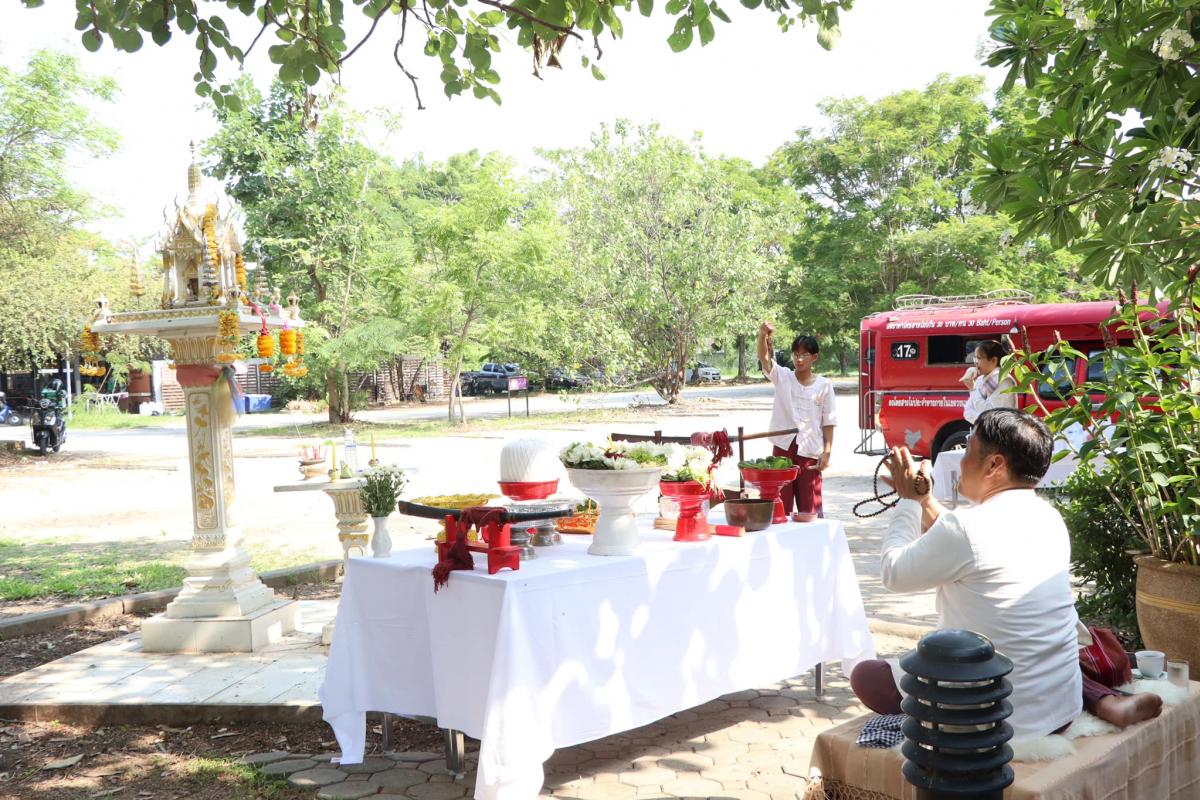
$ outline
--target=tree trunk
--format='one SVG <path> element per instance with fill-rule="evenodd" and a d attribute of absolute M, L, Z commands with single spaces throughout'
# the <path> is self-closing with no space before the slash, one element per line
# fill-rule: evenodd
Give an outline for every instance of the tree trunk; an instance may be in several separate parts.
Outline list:
<path fill-rule="evenodd" d="M 342 398 L 340 423 L 349 423 L 351 415 L 351 397 L 350 382 L 348 370 L 344 363 L 339 363 L 339 369 L 342 379 Z"/>
<path fill-rule="evenodd" d="M 847 374 L 847 353 L 845 349 L 841 349 L 838 354 L 839 366 L 839 374 L 843 375 Z"/>
<path fill-rule="evenodd" d="M 746 334 L 738 334 L 737 339 L 738 363 L 738 368 L 737 381 L 743 381 L 747 380 L 746 367 Z"/>
<path fill-rule="evenodd" d="M 327 398 L 327 416 L 330 424 L 335 424 L 339 422 L 341 418 L 341 408 L 340 383 L 338 379 L 336 368 L 328 367 L 326 374 Z"/>
<path fill-rule="evenodd" d="M 452 424 L 454 421 L 454 407 L 457 400 L 460 418 L 460 424 L 465 423 L 465 409 L 462 402 L 461 393 L 461 386 L 462 366 L 463 360 L 461 355 L 455 359 L 454 376 L 451 384 L 448 402 L 448 422 Z"/>

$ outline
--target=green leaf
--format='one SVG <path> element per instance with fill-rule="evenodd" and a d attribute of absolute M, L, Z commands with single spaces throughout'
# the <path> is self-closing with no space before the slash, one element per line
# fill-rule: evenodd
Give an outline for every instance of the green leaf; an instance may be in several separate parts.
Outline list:
<path fill-rule="evenodd" d="M 491 27 L 500 24 L 504 21 L 505 17 L 504 13 L 500 11 L 490 11 L 479 15 L 477 19 L 480 24 L 487 27 Z"/>
<path fill-rule="evenodd" d="M 688 3 L 687 0 L 668 0 L 665 9 L 668 14 L 673 16 L 678 14 L 686 8 Z"/>
<path fill-rule="evenodd" d="M 701 46 L 705 46 L 712 41 L 715 35 L 715 30 L 711 19 L 706 17 L 697 24 Z"/>
<path fill-rule="evenodd" d="M 726 23 L 732 23 L 730 18 L 715 2 L 710 4 L 711 11 L 714 16 Z"/>
<path fill-rule="evenodd" d="M 680 20 L 683 26 L 677 25 L 675 31 L 668 38 L 668 43 L 672 51 L 677 53 L 685 50 L 691 45 L 693 38 L 693 31 L 689 21 L 686 17 Z"/>
<path fill-rule="evenodd" d="M 243 107 L 241 99 L 235 94 L 229 93 L 225 98 L 225 106 L 231 111 L 236 112 L 240 112 Z"/>
<path fill-rule="evenodd" d="M 319 82 L 321 73 L 319 69 L 314 64 L 306 64 L 303 68 L 302 73 L 304 82 L 310 86 L 314 86 Z"/>
<path fill-rule="evenodd" d="M 97 52 L 100 48 L 102 44 L 102 37 L 94 30 L 86 30 L 82 36 L 82 42 L 84 47 L 90 52 Z"/>
<path fill-rule="evenodd" d="M 159 28 L 155 28 L 151 33 L 152 41 L 157 45 L 161 46 L 166 44 L 170 39 L 172 34 L 170 28 L 164 26 Z"/>
<path fill-rule="evenodd" d="M 817 39 L 818 43 L 826 50 L 831 50 L 839 42 L 841 37 L 840 28 L 837 22 L 827 26 L 823 25 L 818 29 Z"/>
<path fill-rule="evenodd" d="M 757 9 L 761 4 L 763 0 L 740 0 L 741 4 L 745 7 L 749 9 Z"/>
<path fill-rule="evenodd" d="M 654 0 L 637 0 L 639 11 L 643 16 L 648 17 L 653 13 Z"/>
<path fill-rule="evenodd" d="M 594 79 L 602 81 L 606 79 L 605 75 L 593 64 L 591 67 L 591 72 Z"/>

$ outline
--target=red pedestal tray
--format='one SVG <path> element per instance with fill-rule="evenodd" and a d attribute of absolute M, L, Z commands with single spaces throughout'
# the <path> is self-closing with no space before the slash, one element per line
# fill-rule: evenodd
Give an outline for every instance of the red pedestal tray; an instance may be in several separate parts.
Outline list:
<path fill-rule="evenodd" d="M 702 515 L 702 504 L 709 495 L 709 491 L 697 481 L 660 481 L 660 493 L 676 501 L 679 507 L 679 515 L 677 520 L 674 541 L 701 541 L 709 539 L 711 535 L 708 524 Z"/>
<path fill-rule="evenodd" d="M 761 498 L 774 500 L 775 506 L 772 524 L 788 522 L 780 496 L 780 489 L 785 485 L 795 480 L 798 475 L 799 468 L 794 466 L 787 469 L 764 469 L 742 468 L 740 473 L 746 482 L 758 488 Z"/>
<path fill-rule="evenodd" d="M 500 481 L 499 485 L 503 495 L 515 501 L 541 500 L 549 497 L 557 491 L 558 479 L 550 481 L 535 482 L 531 481 Z"/>
<path fill-rule="evenodd" d="M 521 548 L 510 544 L 511 524 L 488 523 L 480 533 L 482 541 L 475 544 L 468 543 L 468 550 L 487 554 L 488 573 L 493 574 L 506 567 L 515 571 L 519 570 Z M 454 544 L 457 538 L 458 520 L 452 516 L 447 516 L 444 521 L 444 529 L 446 533 L 446 541 L 437 543 L 439 561 L 444 560 L 449 550 Z"/>

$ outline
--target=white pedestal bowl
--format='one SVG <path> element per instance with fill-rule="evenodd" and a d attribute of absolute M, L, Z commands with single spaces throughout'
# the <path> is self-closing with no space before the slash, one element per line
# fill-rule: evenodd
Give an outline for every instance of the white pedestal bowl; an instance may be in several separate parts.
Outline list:
<path fill-rule="evenodd" d="M 566 469 L 572 483 L 578 490 L 598 503 L 599 513 L 592 543 L 588 549 L 588 554 L 606 556 L 622 556 L 634 554 L 640 541 L 636 517 L 632 509 L 634 502 L 659 483 L 662 467 L 644 467 L 630 470 Z"/>

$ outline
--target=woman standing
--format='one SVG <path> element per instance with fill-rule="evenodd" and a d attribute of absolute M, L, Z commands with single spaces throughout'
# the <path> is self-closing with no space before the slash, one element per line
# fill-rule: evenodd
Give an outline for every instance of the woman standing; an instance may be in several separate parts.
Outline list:
<path fill-rule="evenodd" d="M 1015 387 L 1015 382 L 1008 376 L 1001 379 L 1000 372 L 1000 362 L 1007 353 L 1006 348 L 1000 342 L 990 340 L 979 343 L 974 353 L 975 367 L 968 370 L 961 380 L 971 394 L 964 408 L 963 416 L 967 422 L 973 424 L 983 411 L 994 408 L 1017 408 L 1017 395 L 1009 390 Z"/>
<path fill-rule="evenodd" d="M 774 328 L 769 322 L 762 322 L 758 338 L 758 353 L 761 367 L 774 387 L 774 402 L 770 425 L 771 430 L 797 429 L 798 433 L 771 437 L 774 455 L 788 457 L 799 469 L 797 479 L 781 488 L 780 496 L 786 513 L 791 514 L 794 506 L 799 514 L 810 519 L 814 515 L 823 517 L 822 474 L 829 464 L 836 421 L 836 402 L 831 381 L 813 372 L 819 353 L 819 344 L 813 336 L 796 336 L 791 351 L 794 370 L 776 365 L 771 340 Z"/>

